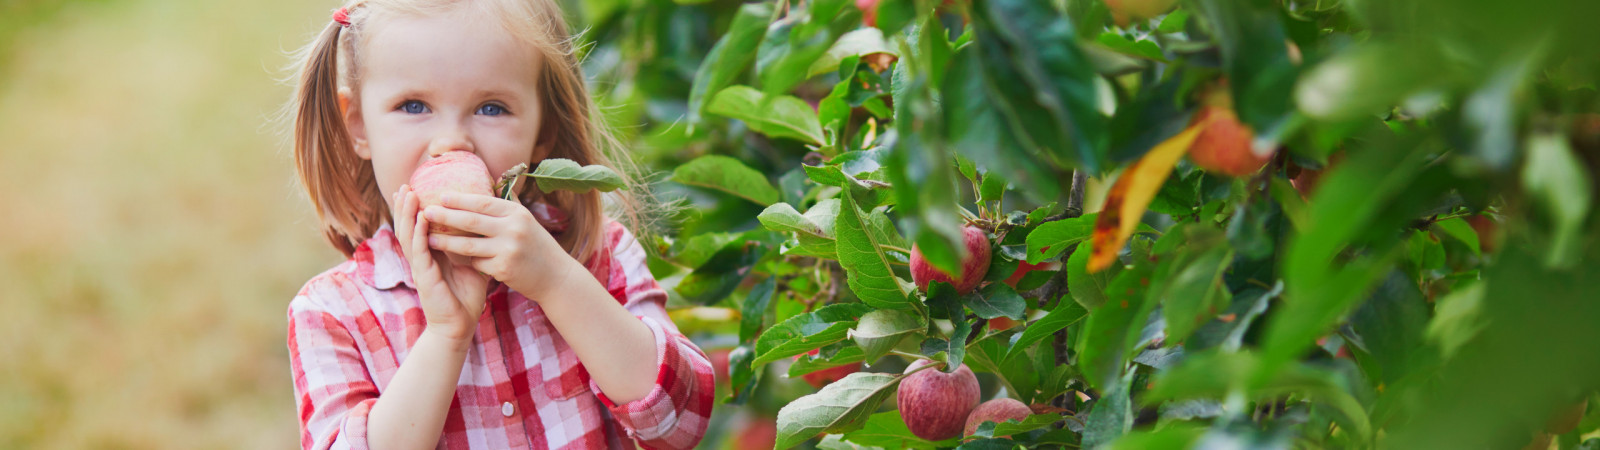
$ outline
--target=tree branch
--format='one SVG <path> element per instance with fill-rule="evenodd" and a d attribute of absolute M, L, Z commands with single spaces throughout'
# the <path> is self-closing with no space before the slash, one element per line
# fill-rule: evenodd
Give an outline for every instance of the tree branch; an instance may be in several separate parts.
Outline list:
<path fill-rule="evenodd" d="M 1087 173 L 1080 170 L 1074 170 L 1072 177 L 1072 181 L 1066 208 L 1063 213 L 1071 218 L 1082 217 L 1083 209 L 1087 179 Z M 1052 343 L 1057 365 L 1064 365 L 1068 363 L 1067 350 L 1067 327 L 1055 332 Z M 1043 299 L 1056 297 L 1068 291 L 1066 280 L 1067 269 L 1063 268 L 1057 275 L 1051 278 L 1050 282 L 1057 284 L 1049 291 L 1050 296 Z M 1072 400 L 1072 391 L 1068 390 L 1051 401 L 1052 405 L 1061 408 L 1075 411 L 1075 404 Z M 1065 427 L 1065 421 L 1056 423 L 1056 428 Z M 1073 251 L 1083 248 L 1080 246 Z"/>

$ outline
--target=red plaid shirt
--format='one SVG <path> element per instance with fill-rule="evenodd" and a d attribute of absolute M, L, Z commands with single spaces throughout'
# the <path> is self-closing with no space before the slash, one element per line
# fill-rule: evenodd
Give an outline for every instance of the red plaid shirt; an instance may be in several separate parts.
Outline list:
<path fill-rule="evenodd" d="M 437 448 L 631 448 L 630 437 L 646 448 L 692 448 L 702 439 L 713 404 L 713 368 L 704 353 L 678 331 L 664 310 L 666 294 L 646 268 L 644 251 L 632 234 L 617 222 L 608 222 L 605 241 L 608 247 L 589 267 L 610 293 L 654 332 L 659 365 L 656 387 L 643 399 L 618 406 L 606 398 L 537 304 L 502 286 L 490 294 L 463 369 Z M 392 231 L 387 225 L 359 247 L 351 259 L 311 279 L 295 297 L 288 308 L 288 344 L 304 449 L 367 448 L 367 415 L 402 363 L 426 324 L 408 267 Z"/>

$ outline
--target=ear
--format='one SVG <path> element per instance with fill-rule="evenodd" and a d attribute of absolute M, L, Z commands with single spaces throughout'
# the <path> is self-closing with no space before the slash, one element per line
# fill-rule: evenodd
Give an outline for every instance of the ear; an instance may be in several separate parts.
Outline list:
<path fill-rule="evenodd" d="M 352 103 L 351 90 L 347 87 L 342 87 L 337 90 L 338 101 L 342 118 L 352 138 L 355 153 L 364 160 L 371 160 L 371 153 L 367 143 L 367 137 L 364 123 L 362 119 L 359 102 Z"/>

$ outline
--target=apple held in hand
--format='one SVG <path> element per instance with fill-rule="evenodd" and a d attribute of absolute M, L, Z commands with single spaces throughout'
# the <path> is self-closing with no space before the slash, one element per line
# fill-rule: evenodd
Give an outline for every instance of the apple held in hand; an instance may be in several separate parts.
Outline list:
<path fill-rule="evenodd" d="M 432 158 L 425 162 L 412 173 L 409 185 L 419 200 L 419 209 L 441 204 L 441 196 L 447 192 L 471 194 L 492 195 L 492 179 L 484 162 L 475 154 L 464 151 L 451 151 Z M 471 237 L 472 234 L 433 223 L 429 232 Z"/>
<path fill-rule="evenodd" d="M 963 230 L 964 240 L 968 255 L 961 261 L 961 273 L 959 278 L 954 278 L 931 265 L 922 255 L 919 248 L 914 245 L 910 257 L 910 268 L 912 277 L 918 288 L 926 291 L 930 282 L 935 281 L 950 283 L 960 294 L 964 295 L 972 292 L 984 278 L 991 261 L 991 251 L 988 238 L 984 231 L 976 227 L 966 226 Z"/>
<path fill-rule="evenodd" d="M 904 422 L 912 433 L 921 438 L 934 441 L 960 436 L 971 412 L 978 404 L 981 395 L 979 383 L 971 370 L 964 364 L 951 374 L 934 368 L 918 371 L 902 380 L 897 392 L 897 404 Z M 933 362 L 919 359 L 908 366 L 906 373 Z"/>
<path fill-rule="evenodd" d="M 1017 400 L 1009 398 L 997 398 L 978 405 L 967 418 L 964 436 L 970 436 L 974 434 L 979 426 L 985 422 L 991 422 L 1000 423 L 1009 420 L 1021 421 L 1026 419 L 1032 412 L 1027 405 Z M 1008 436 L 993 436 L 998 438 Z"/>
<path fill-rule="evenodd" d="M 1238 177 L 1250 175 L 1259 170 L 1271 159 L 1272 154 L 1258 155 L 1252 151 L 1253 131 L 1248 125 L 1240 122 L 1234 110 L 1231 94 L 1225 81 L 1208 91 L 1202 101 L 1202 106 L 1193 119 L 1193 124 L 1201 124 L 1205 126 L 1196 137 L 1188 153 L 1190 160 L 1205 171 L 1217 174 Z"/>

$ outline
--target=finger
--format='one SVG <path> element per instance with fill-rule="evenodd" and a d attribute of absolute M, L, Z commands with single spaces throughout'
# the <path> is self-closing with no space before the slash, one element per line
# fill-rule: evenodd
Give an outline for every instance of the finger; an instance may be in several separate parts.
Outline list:
<path fill-rule="evenodd" d="M 410 241 L 410 248 L 414 251 L 409 251 L 407 256 L 413 269 L 422 269 L 423 273 L 437 274 L 432 253 L 428 251 L 427 240 L 429 223 L 426 218 L 418 214 Z"/>
<path fill-rule="evenodd" d="M 487 195 L 454 193 L 443 193 L 441 197 L 441 205 L 453 209 L 476 212 L 493 217 L 503 217 L 514 213 L 519 209 L 523 209 L 518 203 Z"/>
<path fill-rule="evenodd" d="M 474 211 L 451 209 L 444 207 L 434 207 L 430 206 L 424 210 L 424 215 L 433 223 L 453 228 L 459 230 L 484 236 L 495 236 L 501 234 L 502 228 L 499 224 L 498 217 L 487 215 Z"/>
<path fill-rule="evenodd" d="M 482 258 L 487 258 L 498 256 L 492 248 L 492 240 L 488 238 L 468 237 L 443 234 L 434 234 L 429 237 L 428 244 L 432 249 L 463 256 Z"/>
<path fill-rule="evenodd" d="M 409 246 L 412 235 L 412 229 L 414 225 L 414 212 L 408 212 L 409 191 L 406 186 L 402 186 L 395 194 L 396 200 L 394 203 L 396 212 L 395 216 L 395 226 L 396 238 L 402 245 L 402 250 L 409 251 Z"/>

